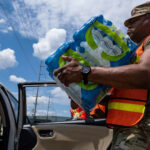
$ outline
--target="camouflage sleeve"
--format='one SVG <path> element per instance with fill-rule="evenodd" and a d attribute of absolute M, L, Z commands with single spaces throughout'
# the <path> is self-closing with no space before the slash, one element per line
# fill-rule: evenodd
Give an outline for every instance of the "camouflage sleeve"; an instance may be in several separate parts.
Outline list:
<path fill-rule="evenodd" d="M 149 45 L 150 47 L 150 36 L 148 39 L 144 44 L 144 49 L 146 49 Z"/>

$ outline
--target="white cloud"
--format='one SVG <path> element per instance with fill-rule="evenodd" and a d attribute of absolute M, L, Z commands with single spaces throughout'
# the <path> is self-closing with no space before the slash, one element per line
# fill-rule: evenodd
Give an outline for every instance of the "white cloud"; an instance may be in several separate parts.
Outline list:
<path fill-rule="evenodd" d="M 102 14 L 104 15 L 106 19 L 110 19 L 117 26 L 124 30 L 123 24 L 124 20 L 130 16 L 131 9 L 135 6 L 141 3 L 145 2 L 145 0 L 128 0 L 124 1 L 116 0 L 65 0 L 24 0 L 25 4 L 25 7 L 21 7 L 21 0 L 17 0 L 20 2 L 13 2 L 13 3 L 15 10 L 16 11 L 12 12 L 13 18 L 15 17 L 16 25 L 15 27 L 24 35 L 28 34 L 31 35 L 36 38 L 42 37 L 44 36 L 46 32 L 53 28 L 64 28 L 69 30 L 72 35 L 75 30 L 80 28 L 90 17 Z M 23 26 L 22 22 L 23 20 L 24 24 Z M 75 28 L 74 30 L 71 28 Z M 27 31 L 28 29 L 28 32 L 24 32 Z"/>
<path fill-rule="evenodd" d="M 36 115 L 37 116 L 47 116 L 47 110 L 43 109 L 44 110 L 37 110 Z M 55 111 L 49 111 L 48 114 L 48 116 L 56 116 L 57 115 Z M 33 112 L 29 110 L 28 112 L 27 110 L 27 115 L 30 116 L 34 115 L 33 114 Z"/>
<path fill-rule="evenodd" d="M 0 32 L 7 33 L 8 33 L 9 29 L 7 22 L 5 19 L 1 18 L 0 21 Z"/>
<path fill-rule="evenodd" d="M 9 26 L 8 29 L 10 31 L 12 31 L 13 30 L 11 26 Z"/>
<path fill-rule="evenodd" d="M 66 110 L 64 110 L 63 113 L 68 114 L 68 111 Z"/>
<path fill-rule="evenodd" d="M 37 110 L 37 111 L 36 115 L 39 116 L 47 116 L 47 110 Z M 57 115 L 55 111 L 49 111 L 48 114 L 49 116 L 53 116 Z"/>
<path fill-rule="evenodd" d="M 43 116 L 47 115 L 48 104 L 50 101 L 49 110 L 49 116 L 56 115 L 56 113 L 60 116 L 66 116 L 70 115 L 70 100 L 69 100 L 67 95 L 61 88 L 57 87 L 53 88 L 50 91 L 46 92 L 44 91 L 40 92 L 39 96 L 37 100 L 37 110 L 36 114 L 39 115 L 43 115 Z M 27 100 L 27 109 L 28 115 L 31 115 L 33 112 L 35 105 L 34 106 L 36 98 L 33 94 L 32 95 L 27 92 L 28 93 Z M 41 91 L 40 89 L 39 91 Z M 41 96 L 42 95 L 44 96 Z"/>
<path fill-rule="evenodd" d="M 48 104 L 49 97 L 43 96 L 39 96 L 38 99 L 38 103 L 39 105 Z M 27 99 L 29 105 L 35 103 L 35 101 L 36 97 L 34 96 L 28 96 Z"/>
<path fill-rule="evenodd" d="M 6 21 L 2 18 L 1 20 L 0 18 L 0 24 L 6 23 L 4 22 Z"/>
<path fill-rule="evenodd" d="M 70 103 L 68 99 L 67 98 L 65 99 L 64 100 L 63 95 L 61 95 L 58 97 L 54 96 L 56 95 L 51 95 L 50 101 L 49 112 L 49 116 L 53 115 L 57 115 L 55 113 L 57 112 L 58 113 L 59 111 L 60 115 L 65 115 L 70 113 Z M 37 100 L 37 110 L 36 115 L 43 115 L 43 116 L 47 114 L 47 109 L 48 105 L 49 97 L 43 96 L 39 96 Z M 33 113 L 32 110 L 34 110 L 35 104 L 34 106 L 36 97 L 34 96 L 30 96 L 28 97 L 27 98 L 27 109 L 28 115 Z M 61 93 L 56 93 L 59 94 Z M 59 108 L 58 106 L 59 103 Z M 60 108 L 61 106 L 61 110 Z"/>
<path fill-rule="evenodd" d="M 54 98 L 59 100 L 56 101 L 60 102 L 61 99 L 61 102 L 66 104 L 66 102 L 67 104 L 69 100 L 67 99 L 69 99 L 68 96 L 65 91 L 64 91 L 59 87 L 58 87 L 54 88 L 54 89 L 50 91 L 50 95 L 53 95 Z"/>
<path fill-rule="evenodd" d="M 57 109 L 58 105 L 62 108 L 63 111 L 64 107 L 64 106 L 68 108 L 69 110 L 70 108 L 70 100 L 68 98 L 67 94 L 62 90 L 58 87 L 55 88 L 51 90 L 47 93 L 46 94 L 43 90 L 43 94 L 42 96 L 42 92 L 37 99 L 37 110 L 41 109 L 42 108 L 46 110 L 47 110 L 48 103 L 50 102 L 50 108 L 51 108 L 50 110 L 54 108 Z M 34 106 L 36 98 L 37 97 L 33 96 L 33 92 L 32 95 L 28 93 L 27 100 L 27 105 L 28 111 L 29 111 L 34 108 Z M 57 111 L 59 110 L 54 110 Z"/>
<path fill-rule="evenodd" d="M 11 67 L 15 67 L 13 66 L 17 65 L 17 63 L 14 50 L 13 50 L 9 48 L 7 49 L 1 50 L 0 53 L 0 69 L 5 69 Z"/>
<path fill-rule="evenodd" d="M 55 105 L 56 104 L 64 105 L 68 105 L 70 104 L 70 100 L 68 98 L 67 94 L 58 87 L 50 91 L 50 103 Z M 42 106 L 43 105 L 47 105 L 49 100 L 49 96 L 42 96 L 40 95 L 37 100 L 38 100 L 38 105 Z M 35 102 L 35 98 L 36 100 L 35 96 L 31 96 L 31 95 L 27 97 L 27 102 L 29 106 L 30 104 L 30 106 L 34 104 Z"/>
<path fill-rule="evenodd" d="M 6 29 L 1 29 L 0 31 L 4 33 L 8 33 L 8 30 Z"/>
<path fill-rule="evenodd" d="M 13 31 L 13 28 L 9 26 L 6 28 L 6 26 L 4 24 L 5 28 L 0 29 L 0 32 L 7 33 L 10 31 Z"/>
<path fill-rule="evenodd" d="M 26 80 L 24 78 L 18 77 L 14 75 L 10 75 L 9 80 L 10 78 L 10 81 L 18 83 L 22 82 L 26 82 Z"/>
<path fill-rule="evenodd" d="M 47 109 L 39 109 L 37 108 L 36 112 L 36 116 L 45 116 L 46 118 L 48 112 L 48 116 L 61 116 L 66 117 L 64 116 L 69 117 L 70 115 L 70 109 L 65 110 L 63 109 L 55 111 L 56 110 L 49 110 L 47 113 Z M 28 109 L 27 111 L 27 115 L 30 116 L 32 116 L 34 112 L 34 109 Z"/>
<path fill-rule="evenodd" d="M 66 36 L 66 31 L 63 29 L 54 29 L 56 28 L 49 30 L 46 34 L 44 38 L 40 38 L 38 43 L 33 44 L 33 47 L 34 51 L 33 55 L 41 59 L 44 59 L 48 57 L 50 53 L 54 51 L 61 45 L 65 42 Z"/>

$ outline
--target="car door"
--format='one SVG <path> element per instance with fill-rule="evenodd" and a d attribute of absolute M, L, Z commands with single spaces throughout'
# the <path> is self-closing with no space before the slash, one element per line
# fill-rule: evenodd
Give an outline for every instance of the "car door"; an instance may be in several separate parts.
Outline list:
<path fill-rule="evenodd" d="M 107 150 L 111 142 L 112 138 L 112 130 L 105 127 L 105 118 L 98 119 L 76 120 L 71 120 L 71 117 L 69 113 L 69 109 L 65 106 L 70 106 L 67 104 L 65 104 L 66 100 L 62 92 L 57 86 L 55 82 L 33 82 L 31 83 L 22 83 L 18 85 L 19 89 L 19 96 L 20 94 L 19 100 L 23 102 L 24 118 L 23 122 L 24 122 L 23 128 L 28 129 L 33 132 L 29 135 L 35 138 L 29 138 L 34 140 L 35 144 L 32 149 L 35 150 Z M 45 97 L 40 93 L 40 87 L 51 87 L 52 91 L 49 96 Z M 50 103 L 50 98 L 55 104 L 57 101 L 57 106 L 59 110 L 58 114 L 52 114 L 56 108 L 50 107 L 49 109 Z M 61 111 L 63 108 L 59 107 L 60 103 L 64 104 L 64 112 L 68 110 L 67 115 L 63 115 L 63 111 Z M 32 88 L 36 88 L 34 96 L 36 97 L 30 95 L 34 93 L 32 92 Z M 26 145 L 26 150 L 30 144 L 26 144 L 22 142 L 23 145 Z M 42 91 L 41 89 L 42 93 L 47 93 L 48 89 Z M 58 99 L 53 99 L 54 94 Z M 31 110 L 31 101 L 33 105 Z M 47 107 L 44 110 L 44 105 Z M 45 102 L 47 98 L 47 103 Z"/>
<path fill-rule="evenodd" d="M 0 149 L 3 150 L 14 150 L 16 145 L 15 141 L 16 135 L 17 122 L 18 116 L 18 102 L 16 98 L 2 85 L 0 83 Z"/>

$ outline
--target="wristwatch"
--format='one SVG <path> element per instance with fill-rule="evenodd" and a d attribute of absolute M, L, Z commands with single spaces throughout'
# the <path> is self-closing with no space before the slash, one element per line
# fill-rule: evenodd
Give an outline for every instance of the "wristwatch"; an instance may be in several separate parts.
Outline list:
<path fill-rule="evenodd" d="M 91 67 L 89 66 L 82 66 L 81 72 L 82 74 L 84 84 L 87 84 L 88 82 L 88 76 L 91 71 Z"/>

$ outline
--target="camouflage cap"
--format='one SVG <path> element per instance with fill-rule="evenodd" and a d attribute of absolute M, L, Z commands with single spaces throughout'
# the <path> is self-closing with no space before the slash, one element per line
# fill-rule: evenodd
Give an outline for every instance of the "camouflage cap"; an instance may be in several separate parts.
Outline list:
<path fill-rule="evenodd" d="M 131 22 L 129 21 L 133 21 L 131 20 L 137 18 L 146 14 L 150 14 L 150 1 L 147 2 L 137 6 L 134 8 L 133 9 L 131 12 L 131 17 L 129 19 L 125 20 L 124 25 L 126 26 Z"/>

